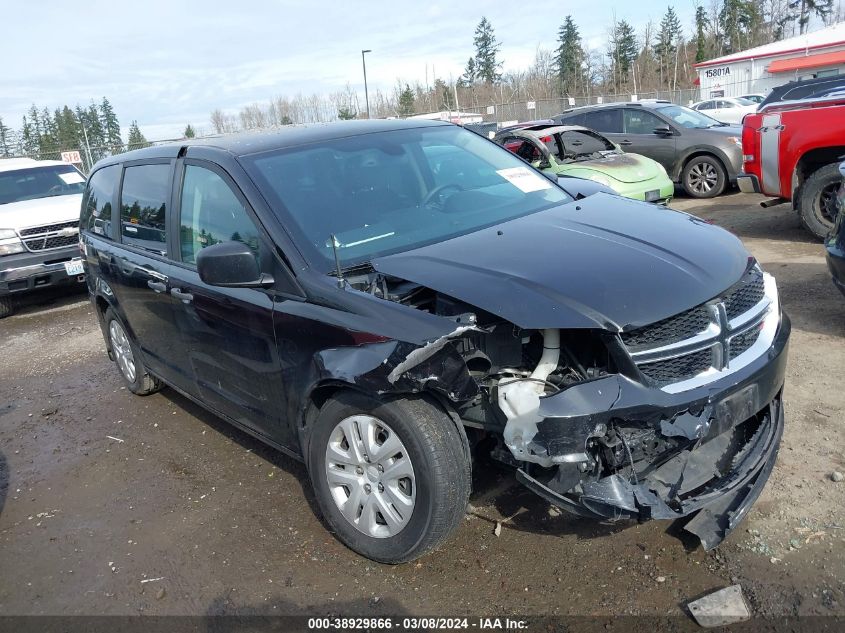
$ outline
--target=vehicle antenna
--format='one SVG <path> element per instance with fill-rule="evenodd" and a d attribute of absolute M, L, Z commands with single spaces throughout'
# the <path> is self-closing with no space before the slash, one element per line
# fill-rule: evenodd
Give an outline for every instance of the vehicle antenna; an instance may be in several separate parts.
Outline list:
<path fill-rule="evenodd" d="M 333 251 L 336 267 L 336 272 L 338 280 L 337 283 L 339 288 L 343 288 L 345 284 L 342 269 L 340 265 L 339 258 L 337 250 L 337 245 L 338 243 L 334 234 L 330 234 L 330 239 Z"/>

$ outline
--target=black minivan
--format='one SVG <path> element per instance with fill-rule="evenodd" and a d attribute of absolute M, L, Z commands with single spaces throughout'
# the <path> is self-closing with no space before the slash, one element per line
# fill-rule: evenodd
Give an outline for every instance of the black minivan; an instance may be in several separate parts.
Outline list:
<path fill-rule="evenodd" d="M 102 160 L 91 172 L 82 204 L 80 243 L 89 288 L 109 351 L 130 391 L 143 396 L 169 386 L 258 438 L 305 461 L 321 511 L 339 539 L 362 555 L 391 564 L 411 560 L 442 542 L 461 522 L 470 492 L 472 464 L 480 454 L 505 462 L 524 485 L 558 507 L 592 519 L 682 519 L 707 549 L 715 546 L 740 522 L 771 474 L 783 429 L 782 391 L 790 324 L 779 303 L 775 284 L 732 234 L 686 214 L 601 193 L 575 197 L 501 147 L 455 125 L 423 121 L 359 121 L 213 138 L 138 150 Z"/>

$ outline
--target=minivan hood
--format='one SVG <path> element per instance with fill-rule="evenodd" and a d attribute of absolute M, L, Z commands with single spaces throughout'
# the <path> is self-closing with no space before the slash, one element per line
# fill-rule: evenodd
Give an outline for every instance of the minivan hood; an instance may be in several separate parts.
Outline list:
<path fill-rule="evenodd" d="M 740 279 L 752 260 L 740 241 L 732 234 L 692 216 L 653 205 L 599 193 L 588 198 L 516 219 L 459 237 L 406 252 L 375 258 L 371 263 L 377 271 L 420 284 L 498 316 L 522 328 L 602 328 L 614 331 L 645 325 L 679 313 L 716 296 Z"/>
<path fill-rule="evenodd" d="M 10 229 L 20 229 L 44 225 L 74 221 L 79 222 L 82 194 L 73 194 L 33 199 L 0 205 L 0 228 Z"/>
<path fill-rule="evenodd" d="M 606 177 L 625 183 L 634 183 L 647 181 L 659 176 L 664 171 L 660 164 L 646 157 L 636 154 L 614 153 L 598 159 L 593 159 L 565 164 L 563 173 L 574 176 L 588 178 L 596 174 L 601 174 Z"/>

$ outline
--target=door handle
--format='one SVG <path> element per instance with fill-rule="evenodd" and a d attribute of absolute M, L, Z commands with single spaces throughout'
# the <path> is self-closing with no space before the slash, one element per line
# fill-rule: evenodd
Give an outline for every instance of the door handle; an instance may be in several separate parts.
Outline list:
<path fill-rule="evenodd" d="M 624 146 L 628 146 L 633 144 L 633 142 L 629 140 L 625 139 L 620 141 L 619 140 L 619 145 Z"/>
<path fill-rule="evenodd" d="M 193 300 L 194 296 L 177 288 L 171 288 L 170 294 L 175 298 L 180 300 L 185 304 L 189 303 Z"/>
<path fill-rule="evenodd" d="M 154 280 L 148 280 L 147 283 L 148 287 L 155 291 L 157 293 L 161 293 L 166 291 L 167 287 L 166 283 L 162 282 L 152 281 Z"/>

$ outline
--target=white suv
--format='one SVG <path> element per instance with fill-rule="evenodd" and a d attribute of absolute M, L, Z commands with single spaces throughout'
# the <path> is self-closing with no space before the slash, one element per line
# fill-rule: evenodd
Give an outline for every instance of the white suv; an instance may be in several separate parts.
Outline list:
<path fill-rule="evenodd" d="M 78 227 L 82 193 L 85 186 L 85 177 L 72 165 L 57 161 L 40 161 L 24 158 L 0 159 L 0 318 L 10 315 L 14 306 L 14 295 L 56 285 L 83 282 L 84 278 L 78 245 Z"/>

